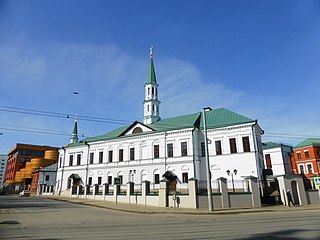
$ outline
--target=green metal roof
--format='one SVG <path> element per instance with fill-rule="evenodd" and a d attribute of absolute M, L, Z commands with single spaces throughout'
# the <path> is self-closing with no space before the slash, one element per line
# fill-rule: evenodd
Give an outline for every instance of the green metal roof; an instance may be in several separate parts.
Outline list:
<path fill-rule="evenodd" d="M 147 84 L 148 84 L 152 83 L 157 84 L 156 80 L 156 76 L 154 66 L 153 59 L 151 55 L 150 60 L 150 66 L 148 76 Z"/>
<path fill-rule="evenodd" d="M 206 112 L 206 121 L 207 127 L 208 129 L 212 128 L 216 128 L 241 124 L 252 122 L 256 121 L 255 120 L 248 118 L 236 113 L 224 108 L 218 108 L 220 109 L 216 109 L 209 111 Z M 201 128 L 203 128 L 203 121 L 201 121 Z"/>
<path fill-rule="evenodd" d="M 266 143 L 262 143 L 263 150 L 271 149 L 276 148 L 277 148 L 284 146 L 293 148 L 292 147 L 292 146 L 285 144 L 281 143 L 269 142 L 264 142 Z"/>
<path fill-rule="evenodd" d="M 203 128 L 202 112 L 195 113 L 186 115 L 170 118 L 160 120 L 151 124 L 145 125 L 148 127 L 154 130 L 154 131 L 135 134 L 136 135 L 142 135 L 151 134 L 157 132 L 162 132 L 171 130 L 175 130 L 191 128 Z M 206 121 L 208 129 L 217 128 L 235 125 L 255 122 L 256 121 L 223 108 L 207 111 L 206 114 Z M 122 137 L 129 137 L 126 135 L 121 135 L 125 132 L 132 126 L 132 124 L 127 126 L 121 127 L 103 135 L 88 138 L 84 139 L 78 143 L 69 144 L 69 146 L 74 146 L 84 144 L 84 142 L 93 142 L 114 139 Z"/>
<path fill-rule="evenodd" d="M 271 149 L 276 148 L 278 148 L 282 146 L 282 144 L 280 143 L 271 142 L 267 142 L 262 144 L 263 150 Z"/>
<path fill-rule="evenodd" d="M 309 138 L 307 139 L 306 139 L 295 146 L 295 148 L 299 148 L 309 146 L 320 146 L 320 139 L 318 138 Z"/>

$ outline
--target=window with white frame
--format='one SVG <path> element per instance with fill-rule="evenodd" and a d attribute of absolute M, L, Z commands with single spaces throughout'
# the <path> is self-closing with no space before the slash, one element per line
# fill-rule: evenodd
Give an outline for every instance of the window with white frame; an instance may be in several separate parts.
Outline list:
<path fill-rule="evenodd" d="M 89 160 L 90 158 L 90 164 L 93 164 L 94 158 L 94 152 L 91 152 L 90 155 Z"/>
<path fill-rule="evenodd" d="M 304 174 L 305 173 L 304 169 L 304 165 L 300 164 L 299 166 L 298 164 L 299 174 Z"/>
<path fill-rule="evenodd" d="M 181 156 L 187 156 L 187 142 L 181 142 Z"/>
<path fill-rule="evenodd" d="M 307 167 L 307 173 L 309 174 L 313 173 L 313 168 L 312 163 L 310 163 L 306 165 Z"/>

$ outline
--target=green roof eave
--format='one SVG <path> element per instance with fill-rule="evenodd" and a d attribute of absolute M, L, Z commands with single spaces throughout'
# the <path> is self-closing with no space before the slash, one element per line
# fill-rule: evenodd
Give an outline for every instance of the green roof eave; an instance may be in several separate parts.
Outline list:
<path fill-rule="evenodd" d="M 160 120 L 151 124 L 145 125 L 151 129 L 150 131 L 134 134 L 124 135 L 134 124 L 128 126 L 124 126 L 116 129 L 108 133 L 99 136 L 86 138 L 81 141 L 77 143 L 69 144 L 68 147 L 78 146 L 87 143 L 116 139 L 145 135 L 164 132 L 168 131 L 172 131 L 184 129 L 188 129 L 203 128 L 202 112 L 195 113 L 186 115 L 170 118 Z M 206 112 L 206 121 L 208 129 L 212 129 L 225 127 L 243 124 L 252 123 L 256 123 L 256 121 L 233 112 L 224 108 L 220 108 Z"/>
<path fill-rule="evenodd" d="M 297 149 L 295 148 L 300 148 L 310 146 L 320 146 L 320 138 L 310 138 L 306 139 L 298 144 L 293 148 Z"/>

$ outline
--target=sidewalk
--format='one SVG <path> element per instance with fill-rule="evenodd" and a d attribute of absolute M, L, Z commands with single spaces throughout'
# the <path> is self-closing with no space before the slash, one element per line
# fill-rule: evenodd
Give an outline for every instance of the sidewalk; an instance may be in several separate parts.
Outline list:
<path fill-rule="evenodd" d="M 39 195 L 39 197 L 78 204 L 93 206 L 112 210 L 128 212 L 134 213 L 149 214 L 189 214 L 193 215 L 226 214 L 256 213 L 262 212 L 289 211 L 315 210 L 320 210 L 320 204 L 309 205 L 294 207 L 290 207 L 281 205 L 275 206 L 266 206 L 259 208 L 240 208 L 218 209 L 211 212 L 206 209 L 197 209 L 175 208 L 164 208 L 160 207 L 148 206 L 136 204 L 132 204 L 118 203 L 116 206 L 115 202 L 103 201 L 87 199 L 75 198 L 64 197 L 53 195 Z"/>

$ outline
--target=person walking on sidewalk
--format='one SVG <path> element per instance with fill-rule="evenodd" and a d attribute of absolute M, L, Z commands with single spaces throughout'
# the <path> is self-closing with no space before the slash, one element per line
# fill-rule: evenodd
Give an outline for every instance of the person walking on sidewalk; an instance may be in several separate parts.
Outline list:
<path fill-rule="evenodd" d="M 287 194 L 286 192 L 287 196 L 288 205 L 290 208 L 290 204 L 291 202 L 294 207 L 295 205 L 295 203 L 293 201 L 292 196 L 289 189 L 287 189 Z"/>

